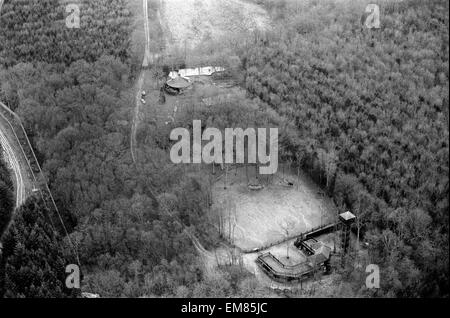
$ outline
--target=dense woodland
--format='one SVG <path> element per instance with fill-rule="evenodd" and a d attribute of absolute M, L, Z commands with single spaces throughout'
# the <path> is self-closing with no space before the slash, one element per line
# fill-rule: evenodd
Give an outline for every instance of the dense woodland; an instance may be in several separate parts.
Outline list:
<path fill-rule="evenodd" d="M 130 13 L 125 6 L 126 0 L 98 0 L 94 1 L 84 0 L 71 1 L 49 0 L 28 0 L 26 1 L 4 1 L 2 12 L 2 28 L 0 32 L 0 64 L 11 66 L 21 62 L 31 62 L 40 61 L 55 64 L 61 64 L 68 65 L 75 61 L 82 59 L 91 63 L 104 54 L 115 56 L 125 62 L 128 56 L 130 25 Z M 70 14 L 65 11 L 67 3 L 78 4 L 80 9 L 80 28 L 70 29 L 66 27 L 66 17 Z"/>
<path fill-rule="evenodd" d="M 88 12 L 94 16 L 99 29 L 66 30 L 62 27 L 58 28 L 47 17 L 51 9 L 60 10 L 58 1 L 6 0 L 0 18 L 2 26 L 7 19 L 7 28 L 0 29 L 0 58 L 1 100 L 21 117 L 46 174 L 54 197 L 70 236 L 65 238 L 63 246 L 56 243 L 65 233 L 52 233 L 39 216 L 32 220 L 21 217 L 16 218 L 6 235 L 2 269 L 6 274 L 2 291 L 6 297 L 24 296 L 73 296 L 59 286 L 49 294 L 43 289 L 27 291 L 21 276 L 16 275 L 17 271 L 27 271 L 40 266 L 42 254 L 27 255 L 27 263 L 20 263 L 23 251 L 12 248 L 16 244 L 31 244 L 29 233 L 34 226 L 41 227 L 43 244 L 55 244 L 55 253 L 65 252 L 54 262 L 49 260 L 49 265 L 58 276 L 65 268 L 60 266 L 74 262 L 71 241 L 78 252 L 83 276 L 83 290 L 97 293 L 104 297 L 237 295 L 238 284 L 244 284 L 242 293 L 255 294 L 255 286 L 240 269 L 230 269 L 212 281 L 204 279 L 197 253 L 185 231 L 194 233 L 209 245 L 218 241 L 218 235 L 207 223 L 206 213 L 208 206 L 207 180 L 169 162 L 169 133 L 153 125 L 143 128 L 148 131 L 142 144 L 142 164 L 134 165 L 129 148 L 130 118 L 135 95 L 133 66 L 122 49 L 128 46 L 128 38 L 122 32 L 129 22 L 119 23 L 120 29 L 100 28 L 113 20 L 117 22 L 127 11 L 124 1 L 82 1 L 90 8 Z M 38 41 L 31 42 L 17 36 L 19 26 L 38 34 L 47 34 L 52 42 L 58 43 L 64 34 L 74 32 L 84 37 L 60 45 L 55 54 L 45 54 Z M 27 24 L 15 23 L 24 18 L 14 9 L 25 2 L 35 9 L 26 19 Z M 48 212 L 37 202 L 31 201 L 16 213 L 22 214 L 39 209 L 43 218 Z M 27 51 L 6 51 L 5 47 L 20 47 L 27 46 Z M 90 43 L 94 43 L 98 49 L 94 50 Z M 38 23 L 40 28 L 31 27 Z"/>
<path fill-rule="evenodd" d="M 13 184 L 10 176 L 10 172 L 5 162 L 4 163 L 4 158 L 0 154 L 0 239 L 9 223 L 13 212 L 14 207 Z"/>
<path fill-rule="evenodd" d="M 351 4 L 314 1 L 307 2 L 262 0 L 255 2 L 265 5 L 282 27 L 270 34 L 261 36 L 259 43 L 245 56 L 247 72 L 246 86 L 249 93 L 267 103 L 296 128 L 284 142 L 284 156 L 300 165 L 330 193 L 341 210 L 351 209 L 359 218 L 358 230 L 370 245 L 372 263 L 383 265 L 382 294 L 386 296 L 426 296 L 449 295 L 448 191 L 449 139 L 448 128 L 449 101 L 448 0 L 380 2 L 381 18 L 381 29 L 366 29 L 361 22 L 366 2 Z"/>
<path fill-rule="evenodd" d="M 4 236 L 4 252 L 0 264 L 0 293 L 7 297 L 28 296 L 76 296 L 63 288 L 64 265 L 74 262 L 71 241 L 78 252 L 83 273 L 83 290 L 106 296 L 254 296 L 263 293 L 253 278 L 232 267 L 212 281 L 204 277 L 197 253 L 185 231 L 189 228 L 208 248 L 221 240 L 207 218 L 210 180 L 202 174 L 169 163 L 169 127 L 161 127 L 151 121 L 144 122 L 138 133 L 140 163 L 134 166 L 129 148 L 131 110 L 134 104 L 135 67 L 128 51 L 130 15 L 124 0 L 82 1 L 82 29 L 67 29 L 64 25 L 64 0 L 5 0 L 0 17 L 0 99 L 19 114 L 32 141 L 70 236 L 70 240 L 45 222 L 49 213 L 35 197 L 18 210 L 13 223 Z M 176 125 L 189 127 L 194 117 L 216 127 L 278 125 L 282 127 L 282 160 L 299 165 L 331 195 L 341 210 L 350 209 L 357 215 L 361 240 L 368 242 L 372 262 L 382 267 L 381 291 L 371 294 L 360 290 L 361 281 L 352 285 L 353 275 L 348 275 L 351 296 L 448 296 L 448 17 L 446 0 L 420 1 L 404 0 L 401 4 L 382 8 L 382 27 L 378 30 L 363 29 L 360 20 L 364 6 L 307 1 L 304 5 L 296 1 L 254 0 L 266 7 L 280 27 L 267 34 L 254 34 L 255 44 L 237 50 L 246 76 L 245 87 L 253 101 L 243 100 L 223 103 L 213 110 L 201 107 L 192 99 L 193 111 L 178 119 Z M 48 285 L 25 285 L 22 273 L 30 273 L 30 281 L 46 281 Z M 43 253 L 33 255 L 24 247 L 34 245 Z M 8 175 L 0 165 L 0 192 L 2 188 L 1 174 Z M 42 265 L 41 258 L 46 262 L 44 271 L 34 271 Z M 6 176 L 6 193 L 13 187 Z"/>

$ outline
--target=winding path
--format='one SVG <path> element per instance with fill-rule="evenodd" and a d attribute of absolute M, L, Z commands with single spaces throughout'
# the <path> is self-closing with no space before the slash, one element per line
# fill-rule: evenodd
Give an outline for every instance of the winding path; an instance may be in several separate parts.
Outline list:
<path fill-rule="evenodd" d="M 0 126 L 0 146 L 3 150 L 4 158 L 8 165 L 11 170 L 13 170 L 15 178 L 14 182 L 16 194 L 16 207 L 17 207 L 24 203 L 26 198 L 24 189 L 22 172 L 20 166 L 16 157 L 6 137 L 2 131 L 2 129 Z"/>
<path fill-rule="evenodd" d="M 136 165 L 137 162 L 136 147 L 137 142 L 136 137 L 137 128 L 139 124 L 139 118 L 141 102 L 141 94 L 144 81 L 145 77 L 145 73 L 144 68 L 148 67 L 150 62 L 150 34 L 148 18 L 148 0 L 143 0 L 144 25 L 145 35 L 145 41 L 146 39 L 144 58 L 142 63 L 142 67 L 136 87 L 135 104 L 135 108 L 130 139 L 130 148 L 133 161 Z"/>
<path fill-rule="evenodd" d="M 136 146 L 137 142 L 136 140 L 136 136 L 137 128 L 139 123 L 140 105 L 141 104 L 140 97 L 144 80 L 145 74 L 142 70 L 141 72 L 136 86 L 135 107 L 134 116 L 133 118 L 131 134 L 130 139 L 130 147 L 133 163 L 135 164 L 137 163 Z"/>
<path fill-rule="evenodd" d="M 4 157 L 9 167 L 14 173 L 14 181 L 16 196 L 16 207 L 18 207 L 24 203 L 35 187 L 36 179 L 23 149 L 20 143 L 20 141 L 14 129 L 15 123 L 11 122 L 15 119 L 13 113 L 4 104 L 0 103 L 0 146 L 3 150 Z"/>

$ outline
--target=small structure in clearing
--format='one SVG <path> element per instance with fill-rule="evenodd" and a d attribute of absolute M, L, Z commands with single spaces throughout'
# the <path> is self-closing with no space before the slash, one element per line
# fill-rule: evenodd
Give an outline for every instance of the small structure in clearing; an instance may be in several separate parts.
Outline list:
<path fill-rule="evenodd" d="M 310 238 L 310 239 L 303 240 L 299 239 L 294 243 L 294 245 L 307 255 L 309 256 L 313 255 L 321 248 L 323 244 L 315 239 L 314 238 Z"/>
<path fill-rule="evenodd" d="M 307 257 L 307 261 L 293 265 L 289 265 L 284 263 L 269 252 L 259 255 L 256 261 L 261 268 L 268 276 L 277 281 L 285 282 L 302 280 L 307 278 L 317 271 L 329 272 L 330 267 L 329 263 L 331 254 L 331 248 L 325 245 L 321 242 L 316 241 L 316 249 L 314 254 Z"/>
<path fill-rule="evenodd" d="M 164 87 L 165 90 L 168 94 L 175 95 L 179 94 L 190 87 L 192 84 L 189 80 L 183 77 L 179 76 L 177 78 L 171 79 L 167 81 Z"/>
<path fill-rule="evenodd" d="M 168 78 L 169 78 L 164 87 L 166 92 L 172 95 L 178 95 L 191 86 L 194 81 L 189 78 L 191 77 L 210 76 L 216 73 L 225 71 L 225 68 L 219 67 L 208 66 L 206 67 L 191 68 L 185 69 L 181 69 L 177 71 L 173 71 L 169 73 Z"/>
<path fill-rule="evenodd" d="M 313 237 L 324 231 L 335 230 L 340 226 L 342 234 L 342 250 L 346 253 L 349 243 L 350 227 L 357 217 L 350 212 L 346 212 L 339 215 L 339 222 L 320 227 L 301 234 L 297 239 L 294 244 L 297 249 L 304 253 L 307 257 L 306 261 L 293 265 L 286 264 L 269 252 L 259 255 L 256 261 L 263 271 L 270 277 L 275 280 L 285 282 L 302 280 L 308 277 L 316 271 L 321 269 L 324 272 L 329 272 L 330 268 L 331 248 Z"/>
<path fill-rule="evenodd" d="M 349 246 L 350 235 L 350 231 L 351 225 L 355 222 L 356 218 L 356 216 L 350 212 L 348 211 L 339 215 L 339 220 L 342 225 L 342 240 L 341 244 L 345 253 L 346 253 Z"/>

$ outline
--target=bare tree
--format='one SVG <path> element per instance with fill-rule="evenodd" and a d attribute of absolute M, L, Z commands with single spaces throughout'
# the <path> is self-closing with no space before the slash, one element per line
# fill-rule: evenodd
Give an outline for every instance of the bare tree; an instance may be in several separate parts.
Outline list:
<path fill-rule="evenodd" d="M 237 223 L 236 209 L 236 205 L 235 201 L 231 195 L 228 195 L 225 200 L 226 200 L 225 205 L 227 216 L 227 228 L 228 226 L 227 233 L 228 239 L 232 244 L 234 241 L 234 234 Z"/>
<path fill-rule="evenodd" d="M 364 203 L 367 202 L 363 199 L 365 198 L 358 197 L 358 199 L 354 206 L 354 207 L 353 211 L 356 216 L 357 237 L 356 248 L 358 252 L 360 248 L 360 233 L 364 220 L 365 215 L 367 210 L 367 208 Z"/>
<path fill-rule="evenodd" d="M 322 149 L 318 149 L 317 152 L 321 168 L 324 171 L 326 179 L 326 186 L 328 190 L 331 190 L 331 182 L 335 175 L 337 168 L 337 155 L 334 149 L 332 148 L 331 150 L 327 152 L 326 150 Z"/>
<path fill-rule="evenodd" d="M 295 228 L 296 224 L 296 222 L 294 219 L 290 218 L 291 219 L 286 219 L 280 223 L 280 227 L 283 229 L 286 239 L 288 239 L 292 233 L 292 232 Z M 287 259 L 289 259 L 289 243 L 287 243 Z"/>

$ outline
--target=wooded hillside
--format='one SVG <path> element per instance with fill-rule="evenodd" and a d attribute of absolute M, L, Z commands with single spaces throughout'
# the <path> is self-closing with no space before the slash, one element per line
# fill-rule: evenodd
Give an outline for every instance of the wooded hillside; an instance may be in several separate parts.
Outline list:
<path fill-rule="evenodd" d="M 370 243 L 371 256 L 374 263 L 383 265 L 387 277 L 381 282 L 386 296 L 424 296 L 448 294 L 448 171 L 449 160 L 448 127 L 449 102 L 448 95 L 448 1 L 424 1 L 406 0 L 401 2 L 380 2 L 381 29 L 367 29 L 361 23 L 366 3 L 319 1 L 300 4 L 295 1 L 262 1 L 282 25 L 271 34 L 264 35 L 246 57 L 247 76 L 246 85 L 249 92 L 271 106 L 296 127 L 293 138 L 285 141 L 285 157 L 297 162 L 331 194 L 342 210 L 349 209 L 358 216 L 361 233 Z"/>

